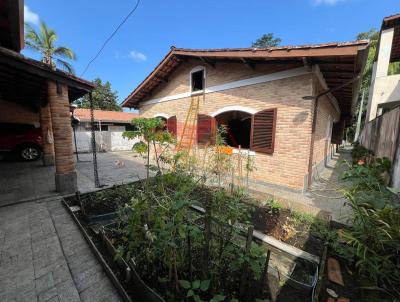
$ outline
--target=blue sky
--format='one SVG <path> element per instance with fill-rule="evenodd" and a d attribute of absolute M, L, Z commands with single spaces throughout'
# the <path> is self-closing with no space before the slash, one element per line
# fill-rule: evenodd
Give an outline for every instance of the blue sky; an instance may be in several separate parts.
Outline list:
<path fill-rule="evenodd" d="M 171 45 L 188 48 L 204 48 L 247 47 L 262 34 L 270 32 L 282 39 L 282 45 L 291 45 L 354 40 L 357 33 L 368 30 L 372 27 L 379 29 L 383 17 L 400 12 L 400 0 L 249 0 L 245 1 L 229 0 L 207 0 L 199 1 L 177 0 L 141 0 L 139 8 L 107 46 L 99 57 L 85 74 L 84 78 L 92 80 L 96 77 L 110 81 L 114 90 L 118 90 L 119 102 L 123 100 L 154 68 L 169 50 Z M 43 20 L 58 33 L 60 45 L 67 45 L 77 53 L 77 61 L 72 63 L 78 76 L 82 73 L 87 63 L 96 53 L 104 41 L 135 4 L 136 0 L 75 0 L 63 1 L 25 0 L 25 20 L 35 25 L 39 20 Z M 24 49 L 24 55 L 38 58 L 36 54 Z"/>

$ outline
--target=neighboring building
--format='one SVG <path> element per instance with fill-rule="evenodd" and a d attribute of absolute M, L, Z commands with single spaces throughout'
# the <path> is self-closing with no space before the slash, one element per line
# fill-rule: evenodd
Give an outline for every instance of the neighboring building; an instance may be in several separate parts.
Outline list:
<path fill-rule="evenodd" d="M 400 188 L 400 72 L 400 14 L 384 17 L 378 43 L 373 70 L 369 95 L 369 99 L 365 124 L 359 139 L 360 144 L 373 152 L 375 156 L 380 158 L 385 157 L 391 161 L 390 181 L 390 185 L 396 188 Z"/>
<path fill-rule="evenodd" d="M 141 117 L 161 117 L 167 120 L 168 129 L 180 138 L 192 97 L 201 96 L 197 124 L 197 140 L 200 145 L 212 142 L 217 124 L 227 125 L 229 129 L 227 140 L 231 146 L 249 150 L 249 154 L 254 156 L 256 170 L 253 173 L 253 179 L 261 183 L 278 185 L 302 191 L 310 186 L 314 169 L 323 167 L 330 154 L 332 130 L 335 134 L 336 141 L 340 141 L 344 126 L 350 123 L 359 87 L 359 76 L 362 72 L 366 61 L 368 49 L 367 41 L 259 49 L 248 48 L 240 49 L 193 50 L 173 48 L 153 71 L 123 102 L 124 107 L 138 108 Z"/>
<path fill-rule="evenodd" d="M 400 104 L 400 74 L 390 74 L 390 65 L 395 63 L 400 64 L 400 14 L 396 14 L 385 18 L 383 20 L 373 68 L 367 111 L 366 122 L 370 121 L 380 115 L 385 111 L 389 110 Z"/>
<path fill-rule="evenodd" d="M 132 120 L 140 115 L 136 113 L 122 112 L 114 111 L 94 110 L 95 131 L 107 131 L 111 130 L 116 131 L 123 131 L 132 129 Z M 80 120 L 79 124 L 76 128 L 77 131 L 91 131 L 91 114 L 90 109 L 79 108 L 74 110 L 74 116 Z"/>
<path fill-rule="evenodd" d="M 62 193 L 74 193 L 77 188 L 77 177 L 72 147 L 72 133 L 70 115 L 70 103 L 90 92 L 95 87 L 92 83 L 61 71 L 52 69 L 49 65 L 23 56 L 20 52 L 24 45 L 24 0 L 5 0 L 1 2 L 0 26 L 0 122 L 30 124 L 40 124 L 43 136 L 43 157 L 45 165 L 55 165 L 55 189 Z"/>
<path fill-rule="evenodd" d="M 132 120 L 138 117 L 138 113 L 133 113 L 112 111 L 94 110 L 94 118 L 95 124 L 94 124 L 96 139 L 97 151 L 124 151 L 131 150 L 134 143 L 138 141 L 137 139 L 131 140 L 125 139 L 122 135 L 125 130 L 133 130 Z M 91 116 L 90 109 L 79 109 L 74 109 L 74 117 L 78 118 L 80 122 L 76 127 L 76 133 L 75 131 L 77 148 L 78 152 L 89 152 L 92 150 L 91 137 Z"/>

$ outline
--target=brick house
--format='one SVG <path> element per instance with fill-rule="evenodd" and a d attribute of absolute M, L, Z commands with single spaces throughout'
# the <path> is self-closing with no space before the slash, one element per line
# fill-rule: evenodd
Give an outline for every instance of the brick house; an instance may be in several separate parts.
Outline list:
<path fill-rule="evenodd" d="M 234 147 L 241 146 L 253 155 L 256 169 L 251 178 L 263 184 L 276 185 L 297 190 L 304 190 L 311 184 L 313 171 L 323 166 L 331 151 L 331 143 L 340 141 L 345 125 L 350 122 L 359 86 L 359 76 L 363 70 L 368 50 L 368 41 L 357 41 L 353 42 L 261 49 L 232 49 L 198 50 L 173 48 L 153 71 L 123 102 L 123 107 L 138 108 L 141 117 L 161 117 L 167 120 L 169 130 L 180 136 L 192 97 L 200 95 L 201 99 L 198 113 L 197 130 L 197 143 L 205 143 L 212 138 L 215 125 L 222 124 L 228 126 L 227 142 Z"/>
<path fill-rule="evenodd" d="M 93 90 L 95 86 L 90 82 L 59 70 L 52 69 L 49 65 L 23 56 L 20 52 L 24 46 L 24 0 L 6 0 L 1 2 L 0 29 L 0 122 L 31 124 L 40 124 L 43 140 L 42 148 L 44 165 L 55 165 L 55 190 L 62 193 L 74 193 L 77 188 L 77 177 L 72 146 L 72 133 L 70 113 L 70 104 L 75 100 Z M 53 139 L 47 139 L 50 133 Z"/>

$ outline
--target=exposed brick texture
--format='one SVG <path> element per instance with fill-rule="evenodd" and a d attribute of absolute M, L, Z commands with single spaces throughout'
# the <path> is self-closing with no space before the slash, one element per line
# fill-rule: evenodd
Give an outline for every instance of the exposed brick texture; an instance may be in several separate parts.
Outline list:
<path fill-rule="evenodd" d="M 67 86 L 63 84 L 61 86 L 62 92 L 61 96 L 57 94 L 56 82 L 48 81 L 48 95 L 51 111 L 51 115 L 54 139 L 55 162 L 56 168 L 56 174 L 66 174 L 75 171 L 75 165 L 73 157 L 72 133 L 68 95 L 68 90 Z"/>
<path fill-rule="evenodd" d="M 39 114 L 32 111 L 27 106 L 23 106 L 15 103 L 5 101 L 0 99 L 0 122 L 24 123 L 32 124 L 39 123 Z"/>
<path fill-rule="evenodd" d="M 309 147 L 311 139 L 311 102 L 301 98 L 312 93 L 312 75 L 305 75 L 285 79 L 227 90 L 214 93 L 206 94 L 204 101 L 201 101 L 199 113 L 210 115 L 222 107 L 237 105 L 249 107 L 258 111 L 270 108 L 277 108 L 277 121 L 275 141 L 275 152 L 271 155 L 257 153 L 255 157 L 255 165 L 256 169 L 252 174 L 253 178 L 267 182 L 286 186 L 302 190 L 304 183 L 304 177 L 307 173 L 308 169 Z M 262 66 L 253 71 L 244 65 L 236 64 L 217 64 L 216 68 L 206 67 L 206 86 L 211 86 L 291 68 L 294 66 Z M 190 97 L 167 102 L 140 106 L 140 114 L 144 117 L 151 117 L 160 113 L 177 116 L 178 124 L 178 138 L 181 132 L 190 103 Z M 189 76 L 190 70 L 199 64 L 189 62 L 177 70 L 171 77 L 168 83 L 159 88 L 152 98 L 175 94 L 189 91 Z"/>
<path fill-rule="evenodd" d="M 45 156 L 48 155 L 54 155 L 54 145 L 53 143 L 49 141 L 49 139 L 48 135 L 53 133 L 51 117 L 50 106 L 48 103 L 46 106 L 40 108 L 39 117 L 40 115 L 40 124 L 42 132 L 43 140 L 43 152 Z"/>
<path fill-rule="evenodd" d="M 340 114 L 336 110 L 332 104 L 328 96 L 324 96 L 319 99 L 318 103 L 317 118 L 315 132 L 314 144 L 313 159 L 313 166 L 317 165 L 323 161 L 330 153 L 330 143 L 332 127 L 333 127 L 332 123 L 340 120 Z M 317 88 L 317 94 L 323 91 L 322 87 L 316 82 Z"/>
<path fill-rule="evenodd" d="M 206 94 L 204 99 L 200 103 L 199 113 L 210 115 L 223 107 L 237 105 L 251 108 L 258 111 L 271 108 L 277 108 L 277 119 L 274 154 L 269 155 L 256 152 L 255 161 L 255 170 L 252 174 L 252 178 L 269 183 L 282 185 L 296 189 L 303 189 L 308 168 L 310 149 L 313 108 L 313 101 L 301 99 L 302 97 L 311 95 L 322 88 L 314 85 L 316 77 L 311 74 L 247 86 Z M 233 63 L 217 63 L 215 68 L 205 65 L 206 71 L 206 87 L 217 85 L 293 68 L 298 67 L 293 65 L 258 65 L 254 71 L 243 64 Z M 140 113 L 141 117 L 152 117 L 161 113 L 171 116 L 177 115 L 177 130 L 179 139 L 190 104 L 190 97 L 154 104 L 140 104 Z M 328 144 L 327 131 L 329 114 L 335 121 L 339 117 L 327 97 L 322 97 L 320 101 L 317 118 L 317 123 L 315 139 L 315 149 L 313 160 L 317 163 L 324 159 Z M 182 93 L 190 92 L 190 71 L 201 63 L 189 61 L 180 65 L 167 82 L 159 86 L 148 100 Z"/>

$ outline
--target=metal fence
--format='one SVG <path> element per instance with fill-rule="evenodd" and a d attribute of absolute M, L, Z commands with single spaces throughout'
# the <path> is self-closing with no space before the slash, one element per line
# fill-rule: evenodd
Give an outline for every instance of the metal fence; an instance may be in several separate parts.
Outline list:
<path fill-rule="evenodd" d="M 392 110 L 380 116 L 366 124 L 360 136 L 360 144 L 366 148 L 373 151 L 377 157 L 386 157 L 390 159 L 393 165 L 392 170 L 392 185 L 397 188 L 400 188 L 400 114 L 400 107 L 397 107 Z"/>

